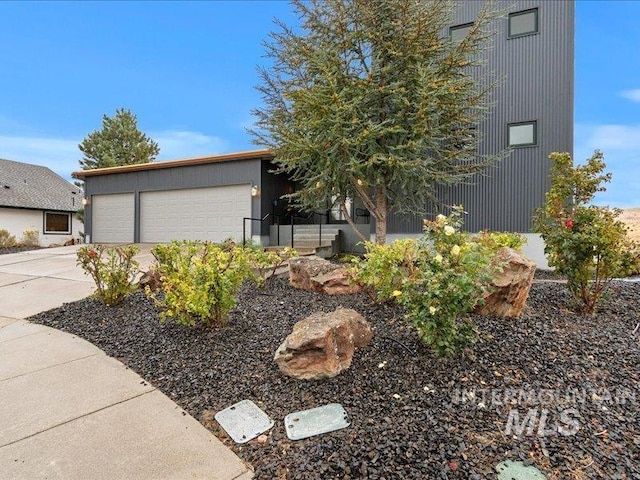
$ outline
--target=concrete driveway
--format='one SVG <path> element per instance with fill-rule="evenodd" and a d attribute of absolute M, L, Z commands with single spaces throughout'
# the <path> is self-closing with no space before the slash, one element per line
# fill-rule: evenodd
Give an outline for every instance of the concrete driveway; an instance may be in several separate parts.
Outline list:
<path fill-rule="evenodd" d="M 85 297 L 94 291 L 93 282 L 75 264 L 78 245 L 4 255 L 0 255 L 0 475 L 1 479 L 213 479 L 217 480 L 248 479 L 253 475 L 243 462 L 197 421 L 181 410 L 175 403 L 121 363 L 107 356 L 95 346 L 75 336 L 23 320 L 29 316 Z M 152 261 L 149 246 L 143 246 L 138 259 L 145 270 Z"/>

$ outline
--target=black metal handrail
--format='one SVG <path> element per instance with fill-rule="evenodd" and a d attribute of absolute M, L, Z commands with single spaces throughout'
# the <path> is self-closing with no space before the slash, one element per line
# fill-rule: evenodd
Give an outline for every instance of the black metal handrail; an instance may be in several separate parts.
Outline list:
<path fill-rule="evenodd" d="M 327 218 L 327 225 L 329 222 L 330 214 L 328 213 L 321 213 L 314 211 L 310 213 L 306 216 L 298 216 L 298 218 L 302 218 L 307 219 L 311 216 L 312 222 L 316 215 Z M 320 221 L 319 226 L 319 237 L 318 246 L 322 246 L 322 221 Z M 293 225 L 292 227 L 292 249 L 293 247 Z M 293 218 L 295 215 L 294 213 L 292 216 L 292 221 L 293 223 Z"/>
<path fill-rule="evenodd" d="M 246 220 L 263 222 L 267 220 L 271 217 L 278 220 L 277 239 L 279 245 L 280 229 L 280 220 L 281 216 L 270 213 L 266 213 L 262 218 L 243 217 L 243 246 L 247 245 L 246 244 Z M 273 219 L 271 224 L 273 226 Z"/>

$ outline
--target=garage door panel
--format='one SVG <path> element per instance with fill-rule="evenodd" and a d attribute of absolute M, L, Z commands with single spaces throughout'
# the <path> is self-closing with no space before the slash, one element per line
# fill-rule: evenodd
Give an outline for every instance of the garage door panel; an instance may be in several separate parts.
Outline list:
<path fill-rule="evenodd" d="M 92 195 L 92 230 L 91 241 L 94 243 L 130 243 L 134 241 L 134 221 L 135 217 L 134 197 L 133 193 L 126 193 L 124 194 Z"/>
<path fill-rule="evenodd" d="M 251 216 L 251 204 L 250 185 L 235 185 L 206 188 L 147 192 L 140 193 L 140 241 L 146 243 L 167 242 L 173 240 L 206 240 L 218 242 L 230 237 L 239 240 L 242 236 L 242 218 Z"/>

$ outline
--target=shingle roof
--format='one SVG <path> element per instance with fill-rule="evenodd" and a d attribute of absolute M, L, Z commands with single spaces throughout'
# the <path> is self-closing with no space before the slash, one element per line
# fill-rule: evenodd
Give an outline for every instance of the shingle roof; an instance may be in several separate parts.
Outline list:
<path fill-rule="evenodd" d="M 82 195 L 79 189 L 46 167 L 8 160 L 0 159 L 0 207 L 12 207 L 64 211 L 76 211 L 82 207 Z"/>

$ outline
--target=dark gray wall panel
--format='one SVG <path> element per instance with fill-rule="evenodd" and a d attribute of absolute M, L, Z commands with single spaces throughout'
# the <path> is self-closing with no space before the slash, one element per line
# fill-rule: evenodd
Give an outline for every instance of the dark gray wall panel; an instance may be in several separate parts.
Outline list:
<path fill-rule="evenodd" d="M 473 179 L 473 185 L 461 185 L 451 188 L 441 188 L 439 197 L 444 205 L 462 204 L 469 213 L 466 224 L 467 230 L 476 231 L 484 228 L 525 232 L 531 231 L 531 218 L 535 208 L 541 206 L 550 183 L 548 155 L 555 151 L 573 153 L 574 24 L 574 1 L 552 0 L 498 1 L 500 7 L 511 13 L 538 7 L 539 33 L 508 39 L 508 16 L 499 20 L 492 48 L 487 52 L 488 64 L 486 68 L 505 78 L 493 96 L 494 105 L 489 116 L 479 127 L 483 137 L 479 152 L 487 155 L 507 149 L 507 125 L 511 123 L 537 120 L 537 146 L 516 148 L 500 165 Z M 414 233 L 422 231 L 422 218 L 438 212 L 436 208 L 427 208 L 424 215 L 406 216 L 393 215 L 389 222 L 389 233 Z M 470 0 L 461 2 L 454 25 L 472 22 L 484 2 Z"/>

